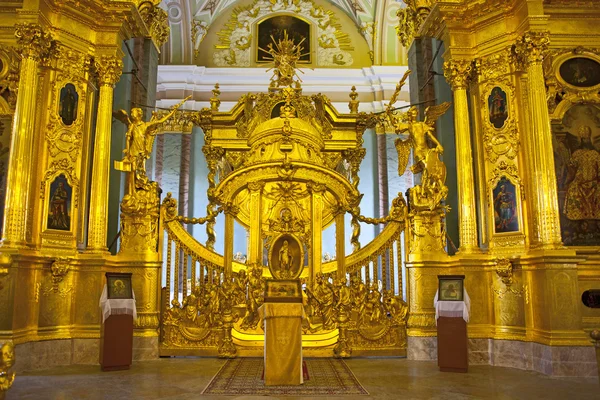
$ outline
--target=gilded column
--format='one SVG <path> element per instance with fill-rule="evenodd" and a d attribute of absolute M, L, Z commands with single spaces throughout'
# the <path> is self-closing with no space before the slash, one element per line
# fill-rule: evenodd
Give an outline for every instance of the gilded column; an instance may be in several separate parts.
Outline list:
<path fill-rule="evenodd" d="M 335 217 L 336 235 L 336 250 L 337 272 L 337 277 L 340 279 L 346 279 L 345 250 L 345 213 L 341 212 Z"/>
<path fill-rule="evenodd" d="M 545 82 L 542 64 L 544 54 L 549 44 L 549 37 L 547 32 L 529 32 L 517 39 L 514 49 L 517 62 L 525 66 L 527 74 L 527 86 L 530 124 L 529 129 L 525 132 L 528 157 L 528 177 L 530 184 L 527 194 L 532 206 L 532 246 L 544 248 L 556 248 L 561 246 L 561 240 L 558 202 L 551 130 L 546 94 Z"/>
<path fill-rule="evenodd" d="M 316 273 L 321 272 L 322 256 L 322 222 L 323 200 L 323 193 L 325 189 L 324 185 L 318 184 L 312 184 L 308 186 L 311 193 L 311 226 L 312 230 L 311 251 L 311 261 L 309 265 L 309 286 L 312 287 Z"/>
<path fill-rule="evenodd" d="M 255 263 L 262 263 L 262 257 L 263 251 L 261 229 L 262 231 L 262 195 L 263 183 L 259 182 L 252 182 L 247 185 L 250 193 L 250 222 L 249 233 L 250 231 L 248 254 L 248 261 L 250 264 Z"/>
<path fill-rule="evenodd" d="M 51 36 L 38 25 L 32 23 L 28 24 L 17 24 L 15 34 L 21 50 L 22 57 L 19 78 L 19 90 L 15 110 L 12 136 L 13 142 L 10 148 L 8 178 L 5 207 L 4 232 L 3 242 L 6 246 L 20 247 L 25 246 L 28 214 L 28 208 L 31 186 L 31 178 L 35 164 L 34 160 L 35 112 L 37 104 L 36 97 L 38 90 L 38 67 L 40 62 L 47 54 L 52 44 Z"/>
<path fill-rule="evenodd" d="M 92 190 L 91 194 L 88 241 L 88 249 L 95 252 L 102 252 L 107 250 L 108 193 L 109 189 L 110 149 L 113 99 L 113 88 L 120 78 L 124 63 L 117 57 L 104 55 L 97 59 L 95 64 L 99 77 L 100 89 L 94 148 L 94 159 L 92 175 Z"/>
<path fill-rule="evenodd" d="M 460 250 L 460 254 L 469 254 L 478 251 L 475 197 L 475 189 L 473 169 L 473 162 L 467 94 L 467 82 L 472 69 L 470 60 L 450 60 L 444 64 L 444 74 L 453 91 L 456 150 L 456 161 L 459 210 L 458 208 Z"/>
<path fill-rule="evenodd" d="M 225 209 L 225 218 L 224 249 L 223 260 L 224 258 L 224 269 L 225 279 L 228 280 L 231 278 L 232 270 L 233 255 L 234 223 L 234 218 L 238 211 L 237 207 L 229 205 Z"/>

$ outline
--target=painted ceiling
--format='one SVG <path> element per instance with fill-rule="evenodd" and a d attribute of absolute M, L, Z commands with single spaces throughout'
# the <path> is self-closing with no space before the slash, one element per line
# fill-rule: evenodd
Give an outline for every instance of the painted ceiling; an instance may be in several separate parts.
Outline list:
<path fill-rule="evenodd" d="M 195 59 L 194 53 L 203 37 L 218 33 L 211 29 L 211 25 L 221 16 L 231 14 L 239 0 L 162 0 L 161 7 L 168 12 L 171 32 L 169 41 L 161 51 L 161 64 L 193 64 Z M 406 5 L 400 0 L 326 0 L 329 10 L 335 14 L 346 14 L 355 24 L 357 29 L 365 39 L 374 54 L 373 58 L 374 64 L 403 64 L 394 30 L 397 20 L 396 14 L 398 9 Z M 295 0 L 263 0 L 273 5 L 280 3 L 284 5 Z M 395 58 L 390 52 L 398 53 Z M 377 36 L 374 32 L 381 32 Z"/>

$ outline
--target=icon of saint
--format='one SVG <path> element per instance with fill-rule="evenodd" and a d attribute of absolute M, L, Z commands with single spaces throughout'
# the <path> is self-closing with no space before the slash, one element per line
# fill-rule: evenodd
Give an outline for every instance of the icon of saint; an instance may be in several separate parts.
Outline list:
<path fill-rule="evenodd" d="M 118 279 L 113 282 L 113 295 L 116 296 L 124 296 L 125 294 L 125 285 L 123 281 L 119 279 Z"/>
<path fill-rule="evenodd" d="M 52 213 L 50 218 L 50 222 L 49 227 L 54 229 L 69 230 L 70 228 L 68 218 L 67 204 L 68 198 L 68 194 L 64 187 L 64 183 L 59 181 L 58 186 L 52 195 L 50 201 L 50 205 Z"/>
<path fill-rule="evenodd" d="M 592 141 L 592 131 L 590 127 L 585 125 L 580 127 L 579 134 L 581 141 L 580 148 L 573 152 L 568 166 L 570 171 L 568 179 L 567 190 L 564 209 L 566 217 L 571 220 L 577 220 L 600 219 L 600 154 L 594 147 Z"/>
<path fill-rule="evenodd" d="M 62 89 L 65 93 L 60 102 L 60 110 L 59 114 L 63 121 L 64 125 L 71 125 L 76 119 L 77 99 L 71 84 Z"/>
<path fill-rule="evenodd" d="M 444 291 L 444 299 L 451 300 L 458 300 L 459 296 L 459 295 L 458 291 L 454 285 L 455 284 L 449 284 L 447 289 L 445 290 Z"/>
<path fill-rule="evenodd" d="M 502 184 L 500 187 L 500 191 L 495 198 L 494 203 L 496 222 L 496 230 L 499 232 L 504 232 L 511 231 L 510 226 L 514 219 L 516 214 L 516 207 L 513 193 L 506 190 L 506 184 Z"/>

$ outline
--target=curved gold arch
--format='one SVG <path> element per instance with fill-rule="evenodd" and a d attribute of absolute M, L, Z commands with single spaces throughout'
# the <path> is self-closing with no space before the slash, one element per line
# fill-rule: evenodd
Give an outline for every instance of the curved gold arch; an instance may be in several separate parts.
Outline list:
<path fill-rule="evenodd" d="M 347 194 L 358 196 L 358 192 L 349 181 L 340 175 L 325 168 L 301 162 L 292 162 L 290 169 L 284 169 L 281 162 L 271 162 L 244 168 L 233 172 L 220 182 L 216 188 L 215 193 L 221 203 L 226 204 L 233 201 L 240 192 L 253 182 L 262 182 L 281 181 L 286 174 L 289 174 L 289 179 L 303 183 L 314 182 L 326 184 L 335 198 L 342 204 L 346 203 Z"/>

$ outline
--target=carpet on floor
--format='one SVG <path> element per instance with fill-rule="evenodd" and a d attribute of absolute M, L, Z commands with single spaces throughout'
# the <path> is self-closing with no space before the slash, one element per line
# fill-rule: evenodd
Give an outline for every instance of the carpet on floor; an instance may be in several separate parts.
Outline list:
<path fill-rule="evenodd" d="M 268 395 L 291 396 L 321 396 L 344 395 L 368 395 L 368 393 L 356 378 L 344 361 L 340 359 L 324 358 L 305 359 L 308 372 L 310 379 L 298 386 L 265 386 L 262 379 L 264 364 L 263 358 L 236 358 L 226 362 L 201 394 L 226 395 Z"/>

